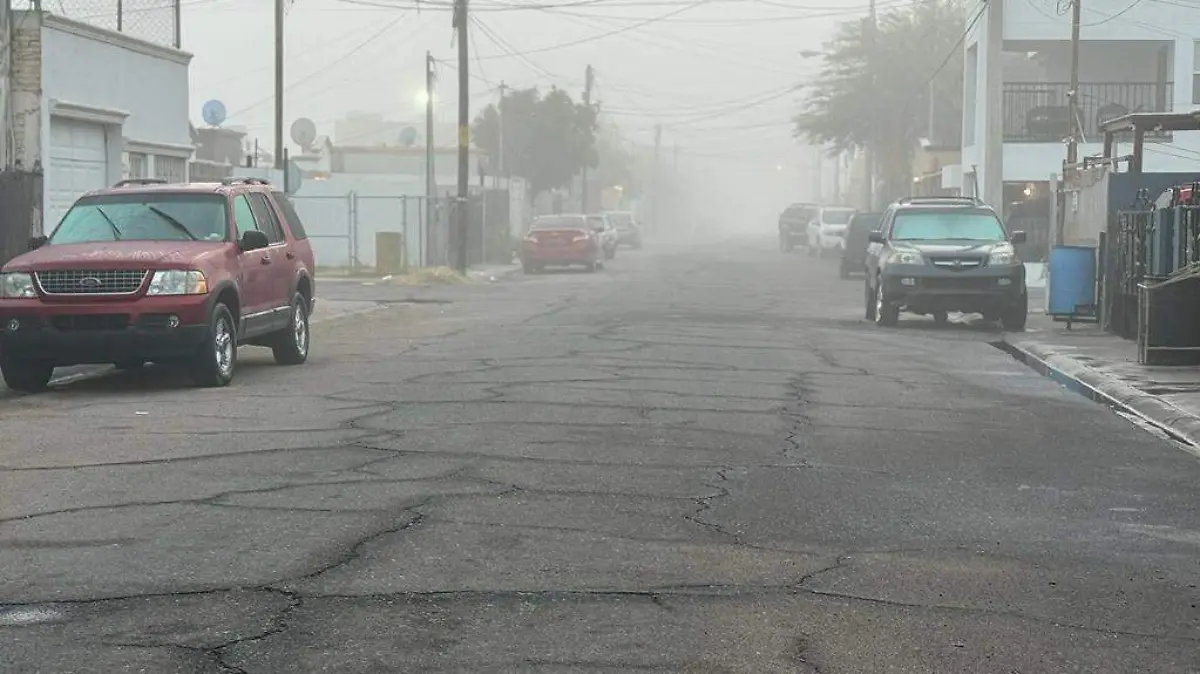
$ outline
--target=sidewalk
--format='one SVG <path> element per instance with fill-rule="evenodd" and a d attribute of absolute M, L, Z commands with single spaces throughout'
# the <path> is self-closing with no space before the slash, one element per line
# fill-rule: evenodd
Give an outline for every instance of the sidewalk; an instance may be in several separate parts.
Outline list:
<path fill-rule="evenodd" d="M 1006 334 L 1005 341 L 1015 355 L 1036 370 L 1072 390 L 1152 425 L 1190 446 L 1194 452 L 1200 453 L 1200 367 L 1150 367 L 1137 364 L 1137 343 L 1105 333 L 1094 324 L 1075 324 L 1068 331 L 1065 324 L 1052 321 L 1035 306 L 1031 310 L 1028 328 L 1024 334 Z"/>
<path fill-rule="evenodd" d="M 325 283 L 345 283 L 369 286 L 383 284 L 395 284 L 400 285 L 419 284 L 425 282 L 415 278 L 423 270 L 415 270 L 415 274 L 405 275 L 379 275 L 371 269 L 365 269 L 354 275 L 343 275 L 327 272 L 323 274 L 318 273 L 317 280 L 318 284 Z M 521 266 L 518 262 L 509 264 L 498 264 L 478 265 L 468 268 L 466 275 L 467 279 L 473 282 L 482 283 L 496 282 L 506 277 L 511 276 L 521 271 Z M 445 268 L 429 268 L 425 271 L 447 270 Z"/>

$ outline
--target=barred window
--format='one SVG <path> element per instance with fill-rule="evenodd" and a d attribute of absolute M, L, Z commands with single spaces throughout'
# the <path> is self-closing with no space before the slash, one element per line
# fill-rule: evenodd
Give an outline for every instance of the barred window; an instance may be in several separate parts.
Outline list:
<path fill-rule="evenodd" d="M 128 179 L 148 178 L 148 158 L 145 153 L 133 152 L 128 152 Z"/>
<path fill-rule="evenodd" d="M 154 163 L 155 173 L 155 178 L 162 179 L 172 183 L 181 183 L 186 181 L 186 159 L 179 157 L 160 155 L 156 155 Z"/>

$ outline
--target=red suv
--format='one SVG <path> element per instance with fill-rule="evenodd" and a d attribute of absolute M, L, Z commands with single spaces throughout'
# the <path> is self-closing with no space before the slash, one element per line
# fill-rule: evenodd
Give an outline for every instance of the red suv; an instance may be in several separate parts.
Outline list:
<path fill-rule="evenodd" d="M 284 194 L 263 180 L 236 178 L 217 183 L 173 184 L 155 180 L 130 180 L 80 196 L 49 237 L 34 238 L 30 251 L 0 267 L 0 370 L 8 387 L 22 392 L 45 389 L 56 366 L 111 363 L 120 368 L 137 368 L 148 362 L 187 365 L 194 380 L 202 386 L 225 386 L 234 378 L 239 344 L 271 347 L 277 363 L 291 365 L 305 363 L 309 349 L 309 319 L 314 306 L 314 256 L 300 219 Z"/>

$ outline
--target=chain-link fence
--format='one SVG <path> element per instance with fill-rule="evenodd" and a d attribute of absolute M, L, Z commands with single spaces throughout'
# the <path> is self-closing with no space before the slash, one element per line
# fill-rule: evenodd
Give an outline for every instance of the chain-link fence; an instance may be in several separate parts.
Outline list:
<path fill-rule="evenodd" d="M 11 0 L 14 10 L 29 10 L 39 8 L 46 12 L 111 30 L 124 33 L 150 42 L 179 48 L 181 41 L 181 6 L 184 0 Z"/>

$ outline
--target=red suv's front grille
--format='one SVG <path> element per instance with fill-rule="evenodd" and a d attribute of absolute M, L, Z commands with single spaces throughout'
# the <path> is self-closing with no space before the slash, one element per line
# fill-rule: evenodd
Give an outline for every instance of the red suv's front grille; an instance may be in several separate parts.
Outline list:
<path fill-rule="evenodd" d="M 36 280 L 42 291 L 49 295 L 90 295 L 113 294 L 132 294 L 141 287 L 148 273 L 148 270 L 56 270 L 35 272 Z"/>

